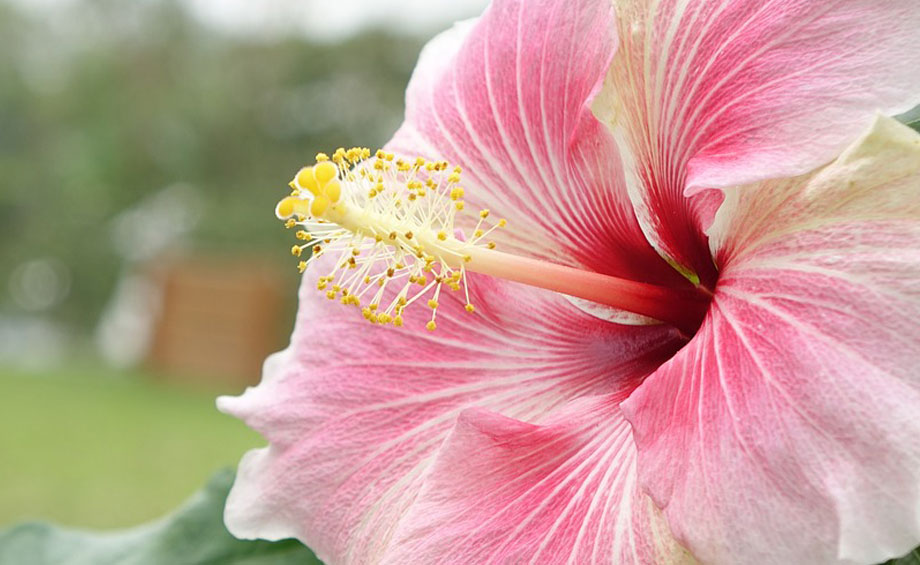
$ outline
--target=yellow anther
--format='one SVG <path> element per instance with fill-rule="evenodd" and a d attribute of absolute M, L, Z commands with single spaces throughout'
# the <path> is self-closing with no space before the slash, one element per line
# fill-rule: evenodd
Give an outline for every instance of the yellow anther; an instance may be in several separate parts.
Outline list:
<path fill-rule="evenodd" d="M 321 152 L 317 154 L 315 158 L 316 162 L 319 163 L 324 162 L 329 160 L 329 158 L 327 154 Z"/>
<path fill-rule="evenodd" d="M 302 248 L 298 245 L 294 245 L 291 249 L 291 254 L 296 257 L 297 257 L 301 256 L 302 252 Z"/>
<path fill-rule="evenodd" d="M 341 184 L 337 181 L 331 181 L 326 184 L 323 188 L 323 192 L 324 196 L 334 203 L 339 201 L 341 194 Z"/>
<path fill-rule="evenodd" d="M 491 241 L 487 243 L 487 248 L 490 249 L 494 249 L 496 248 L 496 244 L 493 242 Z"/>
<path fill-rule="evenodd" d="M 298 270 L 301 274 L 304 273 L 307 267 L 307 262 L 305 261 L 300 261 L 298 264 Z"/>
<path fill-rule="evenodd" d="M 507 224 L 507 220 L 503 218 L 499 220 L 497 224 L 498 227 L 501 228 L 505 227 Z"/>
<path fill-rule="evenodd" d="M 310 212 L 312 216 L 316 217 L 320 217 L 324 214 L 328 207 L 330 203 L 326 197 L 322 196 L 318 196 L 314 198 L 314 199 L 310 207 Z"/>
<path fill-rule="evenodd" d="M 315 195 L 318 194 L 319 184 L 315 176 L 313 167 L 304 167 L 299 170 L 293 181 L 297 187 L 307 190 Z"/>
<path fill-rule="evenodd" d="M 371 323 L 403 325 L 404 309 L 414 302 L 426 303 L 432 314 L 426 328 L 434 330 L 440 290 L 446 285 L 451 292 L 464 290 L 462 262 L 472 260 L 470 250 L 473 246 L 495 248 L 494 244 L 479 241 L 492 230 L 481 221 L 491 217 L 488 209 L 475 209 L 481 223 L 468 232 L 468 239 L 453 237 L 456 212 L 465 208 L 464 189 L 460 186 L 462 170 L 443 161 L 431 162 L 420 156 L 408 158 L 381 150 L 373 154 L 366 147 L 336 148 L 331 157 L 319 154 L 315 165 L 300 170 L 294 179 L 291 196 L 279 202 L 276 211 L 287 227 L 303 226 L 295 230 L 295 236 L 300 242 L 291 253 L 309 255 L 311 245 L 314 257 L 322 253 L 318 242 L 331 248 L 339 259 L 330 273 L 316 282 L 316 287 L 331 299 L 340 298 L 341 304 L 357 306 Z M 378 306 L 388 285 L 396 284 L 403 285 L 391 306 Z M 371 304 L 363 306 L 357 296 L 373 288 Z M 417 204 L 427 192 L 433 193 L 424 207 Z M 333 284 L 333 280 L 346 281 L 347 290 Z M 312 260 L 298 262 L 301 273 Z M 464 304 L 465 309 L 472 312 L 472 305 Z M 507 224 L 502 219 L 495 228 Z M 357 269 L 354 274 L 348 274 L 348 269 Z M 422 170 L 437 173 L 421 174 Z"/>
<path fill-rule="evenodd" d="M 337 177 L 338 169 L 334 163 L 328 161 L 318 162 L 313 169 L 313 174 L 320 185 L 324 185 L 333 179 Z"/>
<path fill-rule="evenodd" d="M 426 325 L 426 329 L 429 331 L 434 331 L 437 327 L 435 322 L 432 320 L 433 321 L 429 321 Z"/>
<path fill-rule="evenodd" d="M 470 313 L 471 313 L 475 312 L 475 308 L 473 304 L 467 303 L 465 306 L 465 310 Z"/>

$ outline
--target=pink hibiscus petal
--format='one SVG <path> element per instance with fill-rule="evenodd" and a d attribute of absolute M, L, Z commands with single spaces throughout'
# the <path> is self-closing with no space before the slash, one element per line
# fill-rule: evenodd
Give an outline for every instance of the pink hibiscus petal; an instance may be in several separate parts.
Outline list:
<path fill-rule="evenodd" d="M 640 222 L 655 247 L 711 284 L 715 278 L 702 231 L 711 219 L 712 204 L 685 200 L 685 194 L 802 174 L 830 161 L 870 124 L 877 110 L 889 115 L 908 110 L 920 101 L 920 52 L 914 45 L 920 14 L 913 3 L 899 0 L 771 0 L 756 2 L 725 0 L 624 0 L 617 2 L 620 43 L 606 87 L 596 105 L 598 112 L 615 130 L 632 176 L 630 187 Z"/>
<path fill-rule="evenodd" d="M 635 448 L 628 423 L 621 417 L 616 396 L 599 396 L 573 401 L 542 425 L 533 425 L 476 408 L 464 412 L 433 464 L 420 493 L 397 533 L 385 563 L 416 563 L 468 564 L 473 563 L 549 563 L 638 565 L 693 562 L 688 553 L 676 543 L 658 510 L 638 487 L 635 464 Z"/>
<path fill-rule="evenodd" d="M 635 429 L 641 481 L 664 512 L 676 536 L 702 561 L 742 563 L 874 563 L 906 553 L 920 542 L 920 371 L 920 135 L 888 118 L 879 118 L 871 131 L 832 164 L 813 175 L 730 189 L 710 231 L 715 257 L 722 270 L 711 313 L 691 343 L 645 381 L 621 407 Z"/>
<path fill-rule="evenodd" d="M 643 281 L 679 284 L 686 282 L 664 263 L 642 235 L 626 191 L 623 172 L 612 137 L 593 115 L 588 104 L 602 84 L 616 46 L 612 4 L 594 0 L 496 0 L 477 22 L 460 26 L 433 42 L 425 49 L 407 92 L 407 120 L 388 147 L 410 156 L 417 153 L 463 166 L 468 185 L 467 202 L 507 218 L 512 228 L 495 236 L 502 249 Z"/>
<path fill-rule="evenodd" d="M 245 455 L 224 516 L 233 535 L 274 539 L 296 536 L 314 549 L 321 558 L 337 563 L 373 563 L 379 558 L 397 524 L 418 491 L 425 469 L 463 409 L 476 405 L 522 420 L 536 421 L 573 398 L 592 394 L 627 393 L 679 347 L 675 332 L 662 326 L 619 326 L 583 313 L 559 295 L 474 276 L 470 277 L 471 295 L 478 312 L 469 314 L 455 293 L 441 293 L 436 333 L 423 331 L 424 319 L 407 328 L 371 326 L 355 311 L 321 297 L 313 287 L 320 269 L 310 268 L 302 290 L 300 314 L 290 348 L 267 362 L 262 384 L 235 398 L 221 398 L 219 409 L 242 419 L 269 440 L 269 447 Z"/>

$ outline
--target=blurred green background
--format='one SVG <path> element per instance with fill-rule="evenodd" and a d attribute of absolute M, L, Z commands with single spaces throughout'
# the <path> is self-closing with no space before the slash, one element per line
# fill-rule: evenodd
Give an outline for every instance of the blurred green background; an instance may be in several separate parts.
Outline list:
<path fill-rule="evenodd" d="M 256 382 L 262 357 L 284 346 L 293 320 L 297 275 L 289 253 L 291 238 L 271 213 L 292 174 L 317 152 L 355 143 L 373 148 L 385 142 L 401 121 L 405 87 L 423 41 L 454 18 L 478 12 L 484 2 L 462 2 L 448 9 L 408 1 L 406 19 L 389 2 L 342 2 L 338 20 L 323 21 L 329 2 L 279 2 L 256 12 L 252 2 L 177 0 L 0 0 L 0 527 L 25 519 L 48 519 L 75 526 L 119 527 L 151 519 L 175 507 L 221 466 L 230 465 L 261 440 L 240 423 L 215 411 L 214 397 Z M 426 6 L 431 17 L 413 19 Z"/>

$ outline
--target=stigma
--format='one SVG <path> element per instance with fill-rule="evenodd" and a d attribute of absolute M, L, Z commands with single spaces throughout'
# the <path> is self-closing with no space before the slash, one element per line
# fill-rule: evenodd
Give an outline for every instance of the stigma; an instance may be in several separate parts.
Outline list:
<path fill-rule="evenodd" d="M 328 298 L 359 309 L 365 319 L 374 324 L 402 326 L 408 309 L 425 311 L 425 328 L 434 331 L 441 292 L 463 292 L 466 312 L 475 313 L 467 284 L 468 264 L 483 251 L 496 248 L 489 238 L 493 230 L 505 226 L 505 220 L 491 221 L 489 210 L 478 210 L 474 227 L 466 233 L 457 226 L 458 214 L 465 214 L 464 190 L 461 183 L 462 170 L 443 161 L 431 161 L 421 157 L 407 159 L 382 150 L 373 153 L 367 148 L 340 148 L 330 157 L 319 153 L 314 165 L 300 169 L 289 184 L 292 193 L 277 204 L 275 212 L 288 228 L 296 228 L 297 243 L 291 249 L 293 256 L 301 258 L 298 268 L 302 273 L 315 261 L 327 254 L 334 257 L 331 270 L 318 278 L 317 289 Z"/>

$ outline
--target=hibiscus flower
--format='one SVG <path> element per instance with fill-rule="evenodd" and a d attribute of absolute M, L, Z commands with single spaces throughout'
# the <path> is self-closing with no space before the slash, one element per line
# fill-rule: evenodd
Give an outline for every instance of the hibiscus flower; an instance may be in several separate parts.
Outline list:
<path fill-rule="evenodd" d="M 306 269 L 291 347 L 267 360 L 261 385 L 218 405 L 260 432 L 270 444 L 244 456 L 225 512 L 227 527 L 240 538 L 301 539 L 328 563 L 827 563 L 872 563 L 905 553 L 920 542 L 920 178 L 920 136 L 886 116 L 910 109 L 920 88 L 914 32 L 920 27 L 920 11 L 906 2 L 841 0 L 833 2 L 670 0 L 496 0 L 478 21 L 456 26 L 427 45 L 408 89 L 406 122 L 383 152 L 342 151 L 299 173 L 277 213 L 303 228 L 304 245 L 323 249 Z M 415 234 L 385 226 L 417 225 Z"/>

